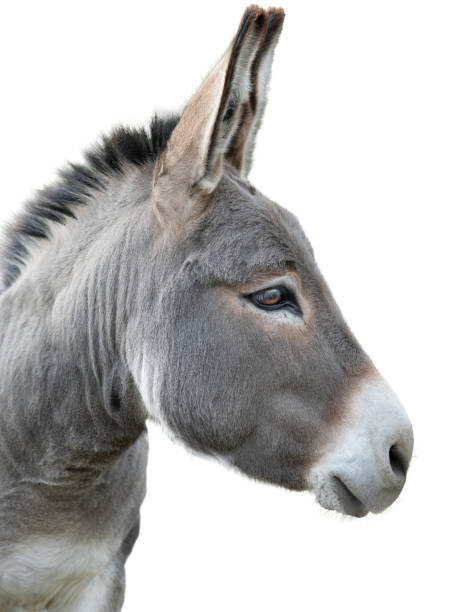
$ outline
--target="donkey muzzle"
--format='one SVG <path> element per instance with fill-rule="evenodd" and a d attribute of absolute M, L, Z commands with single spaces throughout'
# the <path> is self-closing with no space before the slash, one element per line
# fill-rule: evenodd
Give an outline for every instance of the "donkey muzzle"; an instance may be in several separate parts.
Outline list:
<path fill-rule="evenodd" d="M 347 411 L 337 431 L 336 437 L 310 472 L 309 481 L 318 501 L 323 507 L 354 516 L 363 516 L 370 512 L 376 513 L 381 512 L 394 502 L 403 488 L 413 449 L 413 434 L 411 424 L 399 400 L 385 381 L 378 376 L 363 383 L 359 389 L 352 394 L 347 406 Z"/>

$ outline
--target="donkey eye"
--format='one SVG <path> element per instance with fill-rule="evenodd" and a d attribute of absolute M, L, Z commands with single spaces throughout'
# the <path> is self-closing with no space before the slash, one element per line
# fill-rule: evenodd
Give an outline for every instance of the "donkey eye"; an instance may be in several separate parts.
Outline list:
<path fill-rule="evenodd" d="M 277 286 L 275 287 L 271 287 L 247 296 L 256 306 L 265 310 L 278 310 L 284 308 L 291 310 L 297 314 L 301 314 L 300 308 L 294 295 L 283 286 Z"/>
<path fill-rule="evenodd" d="M 278 287 L 274 287 L 255 294 L 255 298 L 258 304 L 265 306 L 274 306 L 278 304 L 283 301 L 283 294 L 282 289 Z"/>

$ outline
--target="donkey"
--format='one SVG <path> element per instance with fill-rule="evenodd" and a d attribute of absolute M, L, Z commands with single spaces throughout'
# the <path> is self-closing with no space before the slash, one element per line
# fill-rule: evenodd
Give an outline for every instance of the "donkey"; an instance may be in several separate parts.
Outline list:
<path fill-rule="evenodd" d="M 398 496 L 404 483 L 413 447 L 412 427 L 398 400 L 351 333 L 317 267 L 312 248 L 294 216 L 263 195 L 247 181 L 255 140 L 265 108 L 273 54 L 284 21 L 282 9 L 247 8 L 233 42 L 179 116 L 153 119 L 149 130 L 118 129 L 86 154 L 85 163 L 68 165 L 55 185 L 41 190 L 7 229 L 3 248 L 0 305 L 0 611 L 44 609 L 50 612 L 113 612 L 121 609 L 124 595 L 124 565 L 139 532 L 139 510 L 144 497 L 147 454 L 146 420 L 150 418 L 192 449 L 213 456 L 252 477 L 299 491 L 312 490 L 322 507 L 358 517 L 385 510 Z"/>

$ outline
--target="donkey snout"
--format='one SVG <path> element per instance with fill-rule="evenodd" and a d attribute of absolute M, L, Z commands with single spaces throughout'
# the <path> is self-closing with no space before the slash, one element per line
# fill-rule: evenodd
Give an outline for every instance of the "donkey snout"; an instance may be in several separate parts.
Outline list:
<path fill-rule="evenodd" d="M 347 514 L 358 515 L 365 515 L 368 511 L 376 513 L 383 511 L 394 502 L 399 495 L 405 483 L 408 466 L 410 461 L 412 444 L 408 444 L 404 439 L 412 435 L 408 429 L 407 434 L 399 441 L 390 445 L 386 443 L 380 447 L 363 444 L 352 460 L 348 462 L 337 459 L 337 464 L 331 470 L 328 475 Z M 378 440 L 373 442 L 378 445 Z"/>
<path fill-rule="evenodd" d="M 310 482 L 319 503 L 324 507 L 355 516 L 363 516 L 369 512 L 377 513 L 384 510 L 395 501 L 404 486 L 413 448 L 413 434 L 410 422 L 398 399 L 383 380 L 380 379 L 365 383 L 351 398 L 344 421 L 329 449 L 311 471 Z"/>

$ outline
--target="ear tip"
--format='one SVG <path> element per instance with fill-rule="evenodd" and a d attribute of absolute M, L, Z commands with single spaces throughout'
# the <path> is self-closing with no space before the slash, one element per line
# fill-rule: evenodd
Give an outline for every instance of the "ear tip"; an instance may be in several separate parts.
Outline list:
<path fill-rule="evenodd" d="M 246 8 L 243 14 L 242 20 L 240 21 L 244 22 L 250 20 L 248 21 L 253 21 L 260 17 L 261 15 L 265 13 L 264 9 L 263 9 L 259 6 L 255 4 L 252 4 Z"/>
<path fill-rule="evenodd" d="M 245 10 L 243 15 L 243 19 L 250 16 L 254 17 L 258 17 L 262 14 L 269 15 L 277 15 L 282 18 L 286 17 L 285 16 L 285 10 L 281 7 L 270 7 L 267 9 L 265 9 L 256 4 L 250 4 Z"/>
<path fill-rule="evenodd" d="M 265 11 L 264 10 L 264 9 L 258 5 L 256 4 L 250 4 L 245 10 L 245 15 L 248 14 L 258 14 Z"/>
<path fill-rule="evenodd" d="M 247 27 L 257 22 L 266 22 L 270 24 L 270 28 L 278 30 L 282 28 L 285 16 L 285 12 L 283 8 L 279 7 L 271 7 L 266 10 L 255 4 L 252 4 L 246 8 L 241 20 L 240 29 L 242 29 L 244 25 Z"/>
<path fill-rule="evenodd" d="M 239 27 L 232 44 L 234 49 L 239 49 L 244 42 L 253 31 L 260 35 L 264 29 L 267 18 L 267 12 L 257 5 L 254 4 L 247 7 L 241 19 Z"/>
<path fill-rule="evenodd" d="M 256 23 L 257 24 L 265 20 L 265 12 L 262 8 L 254 4 L 247 7 L 242 16 L 238 32 L 240 33 L 248 31 L 250 28 L 257 27 Z"/>
<path fill-rule="evenodd" d="M 285 13 L 284 9 L 280 7 L 281 8 L 269 8 L 267 11 L 269 21 L 275 29 L 281 29 L 285 18 Z"/>
<path fill-rule="evenodd" d="M 285 12 L 283 8 L 281 7 L 271 7 L 267 9 L 267 13 L 270 14 L 277 15 L 283 18 L 285 17 Z"/>

